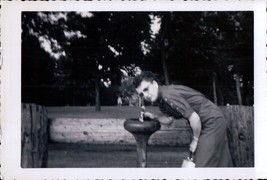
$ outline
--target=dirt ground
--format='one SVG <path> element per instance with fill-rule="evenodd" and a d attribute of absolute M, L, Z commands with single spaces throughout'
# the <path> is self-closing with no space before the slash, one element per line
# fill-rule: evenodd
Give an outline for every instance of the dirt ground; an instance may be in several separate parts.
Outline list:
<path fill-rule="evenodd" d="M 119 168 L 136 167 L 137 164 L 136 159 L 136 147 L 131 145 L 130 146 L 122 145 L 106 145 L 72 144 L 49 144 L 48 159 L 48 168 L 69 168 L 74 167 L 97 168 L 102 168 L 115 167 Z M 147 167 L 180 167 L 183 159 L 185 159 L 188 155 L 188 147 L 175 147 L 153 146 L 148 146 L 147 151 Z"/>

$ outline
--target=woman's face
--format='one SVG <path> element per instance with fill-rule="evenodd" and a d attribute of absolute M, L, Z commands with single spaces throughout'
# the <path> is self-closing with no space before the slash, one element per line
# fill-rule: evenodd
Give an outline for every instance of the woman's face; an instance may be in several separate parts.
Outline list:
<path fill-rule="evenodd" d="M 137 93 L 141 96 L 143 96 L 145 100 L 151 102 L 155 102 L 157 100 L 158 96 L 158 83 L 156 81 L 152 81 L 151 83 L 151 81 L 143 80 L 140 84 L 136 89 Z"/>

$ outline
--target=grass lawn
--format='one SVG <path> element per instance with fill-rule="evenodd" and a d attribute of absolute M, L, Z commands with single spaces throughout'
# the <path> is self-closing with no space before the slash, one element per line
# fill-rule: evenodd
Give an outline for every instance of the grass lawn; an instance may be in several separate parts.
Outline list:
<path fill-rule="evenodd" d="M 105 118 L 116 118 L 120 119 L 133 118 L 138 118 L 140 114 L 141 110 L 141 108 L 140 107 L 136 107 L 122 106 L 121 107 L 115 106 L 101 106 L 101 111 L 95 111 L 95 107 L 93 106 L 63 106 L 61 107 L 47 107 L 48 113 L 48 117 L 51 118 L 61 117 L 61 118 L 65 117 L 66 118 L 100 118 L 98 119 Z M 146 111 L 154 113 L 159 113 L 159 108 L 155 106 L 146 106 Z"/>
<path fill-rule="evenodd" d="M 128 146 L 111 144 L 107 145 L 84 144 L 80 144 L 50 144 L 48 154 L 48 168 L 108 168 L 113 167 L 118 168 L 124 168 L 131 167 L 133 168 L 137 166 L 137 162 L 136 145 L 126 145 Z M 156 146 L 147 146 L 147 167 L 181 167 L 182 162 L 188 155 L 188 147 L 178 147 Z"/>

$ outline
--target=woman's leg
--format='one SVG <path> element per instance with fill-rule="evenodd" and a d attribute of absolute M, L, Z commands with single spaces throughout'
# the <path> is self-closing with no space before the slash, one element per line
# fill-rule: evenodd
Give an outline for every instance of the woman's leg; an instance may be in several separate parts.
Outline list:
<path fill-rule="evenodd" d="M 226 130 L 226 121 L 222 117 L 218 117 L 218 118 L 212 120 L 208 125 L 204 126 L 202 131 L 196 151 L 195 158 L 196 167 L 227 167 L 231 166 L 231 158 L 229 150 L 228 145 Z"/>

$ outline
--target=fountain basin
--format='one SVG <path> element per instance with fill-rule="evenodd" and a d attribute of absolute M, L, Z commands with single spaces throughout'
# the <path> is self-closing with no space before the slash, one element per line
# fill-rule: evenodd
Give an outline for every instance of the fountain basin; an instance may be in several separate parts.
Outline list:
<path fill-rule="evenodd" d="M 124 123 L 124 128 L 128 131 L 132 133 L 141 134 L 152 134 L 161 128 L 160 124 L 158 120 L 146 120 L 145 118 L 144 122 L 140 122 L 139 119 L 127 119 Z"/>
<path fill-rule="evenodd" d="M 148 120 L 144 119 L 144 122 L 140 122 L 139 119 L 127 119 L 124 123 L 124 128 L 131 133 L 132 133 L 135 138 L 137 147 L 137 167 L 141 167 L 143 168 L 147 166 L 147 146 L 149 138 L 153 133 L 160 129 L 160 124 L 158 120 Z"/>

